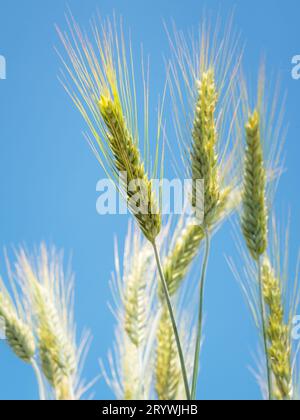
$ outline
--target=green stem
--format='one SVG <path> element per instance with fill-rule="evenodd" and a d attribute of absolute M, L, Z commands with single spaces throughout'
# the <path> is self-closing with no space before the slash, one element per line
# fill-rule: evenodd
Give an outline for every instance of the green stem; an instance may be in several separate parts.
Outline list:
<path fill-rule="evenodd" d="M 157 265 L 164 292 L 169 313 L 173 329 L 179 356 L 181 368 L 184 384 L 187 400 L 190 401 L 191 399 L 189 384 L 186 367 L 182 348 L 178 330 L 172 306 L 167 284 L 165 278 L 162 268 L 161 262 L 156 243 L 153 241 L 153 246 Z"/>
<path fill-rule="evenodd" d="M 206 275 L 209 258 L 210 248 L 210 235 L 207 229 L 205 229 L 205 243 L 206 241 L 205 250 L 205 254 L 203 264 L 201 277 L 199 291 L 200 292 L 199 303 L 198 321 L 197 330 L 197 334 L 195 350 L 194 366 L 193 373 L 192 392 L 191 394 L 192 400 L 196 400 L 197 386 L 198 379 L 199 373 L 200 355 L 201 347 L 202 329 L 203 325 L 203 313 L 204 295 Z"/>
<path fill-rule="evenodd" d="M 264 301 L 263 290 L 262 277 L 262 273 L 261 258 L 259 258 L 258 263 L 258 270 L 259 290 L 259 294 L 261 317 L 264 348 L 266 359 L 267 378 L 268 392 L 267 399 L 271 401 L 272 399 L 272 376 L 268 351 L 268 342 L 266 326 L 266 313 Z"/>

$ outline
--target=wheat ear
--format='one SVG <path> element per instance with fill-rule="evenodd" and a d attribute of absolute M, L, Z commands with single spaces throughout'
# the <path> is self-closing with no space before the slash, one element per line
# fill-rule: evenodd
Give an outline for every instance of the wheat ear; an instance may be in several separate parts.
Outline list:
<path fill-rule="evenodd" d="M 291 399 L 292 391 L 293 387 L 292 382 L 291 351 L 292 347 L 290 337 L 290 331 L 289 326 L 284 323 L 284 309 L 282 301 L 282 290 L 279 279 L 276 277 L 268 259 L 265 258 L 262 265 L 262 272 L 263 294 L 265 302 L 269 312 L 267 333 L 269 344 L 268 352 L 270 359 L 271 368 L 275 379 L 276 387 L 274 391 L 274 397 L 279 400 L 287 400 Z"/>
<path fill-rule="evenodd" d="M 17 356 L 22 360 L 27 363 L 31 363 L 36 351 L 35 338 L 32 330 L 30 326 L 20 318 L 15 308 L 8 295 L 3 291 L 2 293 L 0 290 L 0 317 L 2 317 L 4 321 L 5 333 L 6 339 L 10 347 Z"/>
<path fill-rule="evenodd" d="M 57 400 L 74 400 L 74 393 L 71 384 L 71 379 L 76 370 L 76 358 L 62 330 L 58 315 L 55 309 L 48 299 L 47 294 L 40 288 L 36 288 L 35 294 L 35 298 L 38 321 L 38 325 L 37 332 L 39 340 L 39 350 L 42 369 L 45 376 L 55 391 Z"/>
<path fill-rule="evenodd" d="M 136 277 L 133 274 L 128 281 L 127 287 L 125 291 L 124 302 L 124 310 L 125 314 L 124 318 L 124 326 L 125 330 L 129 337 L 132 343 L 138 348 L 144 343 L 145 337 L 145 333 L 147 318 L 146 293 L 146 282 L 147 274 L 144 270 L 142 274 L 143 275 Z M 137 284 L 137 279 L 139 281 Z"/>
<path fill-rule="evenodd" d="M 261 259 L 267 248 L 268 237 L 268 228 L 267 230 L 268 221 L 266 201 L 266 170 L 264 164 L 263 148 L 261 140 L 259 112 L 256 110 L 249 118 L 245 128 L 247 145 L 245 153 L 244 178 L 243 201 L 242 230 L 249 251 L 252 257 L 257 263 L 259 291 L 259 303 L 265 355 L 268 381 L 268 398 L 272 399 L 272 383 L 270 361 L 268 351 L 266 316 L 266 311 L 263 292 Z"/>
<path fill-rule="evenodd" d="M 268 222 L 265 193 L 266 193 L 266 170 L 264 166 L 264 161 L 262 145 L 260 135 L 260 121 L 259 112 L 255 111 L 250 117 L 246 126 L 246 134 L 247 146 L 245 154 L 244 179 L 243 205 L 242 229 L 249 250 L 253 258 L 257 261 L 261 255 L 263 255 L 267 247 L 267 238 L 268 232 L 267 228 Z"/>
<path fill-rule="evenodd" d="M 114 101 L 106 97 L 102 96 L 99 104 L 99 108 L 108 130 L 108 138 L 112 153 L 115 159 L 115 171 L 121 173 L 126 173 L 126 184 L 123 186 L 126 190 L 128 206 L 132 211 L 142 231 L 150 242 L 153 242 L 161 230 L 161 218 L 152 187 L 152 183 L 148 178 L 145 172 L 144 166 L 141 162 L 140 153 L 127 127 L 120 103 L 117 97 Z M 135 208 L 136 204 L 131 201 L 140 193 L 140 196 L 138 209 Z"/>
<path fill-rule="evenodd" d="M 69 23 L 71 38 L 57 30 L 70 59 L 71 67 L 62 59 L 68 77 L 62 82 L 85 120 L 91 132 L 92 138 L 87 137 L 99 162 L 107 174 L 116 182 L 121 181 L 121 190 L 139 226 L 149 241 L 153 242 L 161 230 L 161 217 L 152 185 L 145 168 L 144 163 L 151 165 L 148 153 L 143 160 L 139 148 L 139 114 L 137 104 L 134 68 L 131 53 L 126 50 L 122 25 L 118 28 L 109 21 L 101 24 L 101 32 L 95 24 L 92 29 L 95 47 L 92 41 L 82 32 L 72 17 Z M 148 116 L 146 108 L 144 113 L 145 133 L 148 129 Z M 148 132 L 145 136 L 145 150 L 148 150 Z M 145 91 L 145 104 L 149 102 Z M 130 63 L 127 63 L 127 56 L 131 57 Z"/>
<path fill-rule="evenodd" d="M 195 208 L 197 205 L 197 186 L 196 182 L 200 180 L 204 180 L 204 218 L 203 225 L 207 226 L 211 225 L 220 197 L 220 190 L 218 170 L 218 157 L 216 152 L 217 136 L 215 114 L 218 97 L 213 70 L 204 72 L 198 87 L 198 101 L 196 107 L 193 134 L 193 140 L 191 160 L 192 169 L 193 189 L 192 203 Z"/>
<path fill-rule="evenodd" d="M 53 389 L 56 400 L 73 400 L 77 398 L 76 385 L 78 370 L 78 355 L 75 342 L 72 308 L 73 296 L 73 284 L 72 279 L 65 279 L 64 269 L 61 257 L 54 249 L 49 252 L 43 244 L 38 255 L 32 260 L 22 249 L 17 256 L 17 276 L 30 302 L 32 314 L 36 322 L 36 335 L 38 340 L 40 364 L 44 375 Z"/>
<path fill-rule="evenodd" d="M 156 369 L 156 384 L 155 386 L 157 395 L 160 400 L 175 400 L 178 393 L 179 386 L 181 379 L 181 375 L 180 366 L 173 329 L 169 317 L 167 308 L 165 306 L 162 310 L 162 314 L 159 323 L 157 331 Z"/>

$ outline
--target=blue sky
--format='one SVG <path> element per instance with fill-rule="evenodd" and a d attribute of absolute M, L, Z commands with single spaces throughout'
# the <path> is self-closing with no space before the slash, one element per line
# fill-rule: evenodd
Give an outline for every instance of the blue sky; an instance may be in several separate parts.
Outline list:
<path fill-rule="evenodd" d="M 299 118 L 300 82 L 291 78 L 292 56 L 300 54 L 299 31 L 300 4 L 297 0 L 208 1 L 186 0 L 119 1 L 115 0 L 76 0 L 28 1 L 2 0 L 0 19 L 0 55 L 5 57 L 7 65 L 7 80 L 0 80 L 0 249 L 24 243 L 30 248 L 43 240 L 64 249 L 73 256 L 73 267 L 76 274 L 76 316 L 79 328 L 90 327 L 94 337 L 85 372 L 86 378 L 91 378 L 99 371 L 98 358 L 104 358 L 112 342 L 114 321 L 107 306 L 110 296 L 108 281 L 113 267 L 113 238 L 116 233 L 123 238 L 127 227 L 127 217 L 99 217 L 95 211 L 97 181 L 103 174 L 82 136 L 84 124 L 57 80 L 59 62 L 53 47 L 58 44 L 54 23 L 65 26 L 64 15 L 68 5 L 79 22 L 84 26 L 98 9 L 103 16 L 115 12 L 122 15 L 127 26 L 131 28 L 135 45 L 143 43 L 145 51 L 150 54 L 152 81 L 157 91 L 163 87 L 165 78 L 163 55 L 168 55 L 168 44 L 162 21 L 174 19 L 178 27 L 187 30 L 198 25 L 204 10 L 226 17 L 235 10 L 234 23 L 245 43 L 245 68 L 250 76 L 255 77 L 262 55 L 266 57 L 267 67 L 280 77 L 282 90 L 287 92 L 286 119 L 289 129 L 286 147 L 286 170 L 278 191 L 276 206 L 281 220 L 291 208 L 291 234 L 290 247 L 291 263 L 295 263 L 299 246 L 300 208 L 298 176 L 300 147 L 299 142 L 300 123 Z M 253 353 L 257 344 L 256 333 L 239 291 L 223 256 L 236 253 L 229 227 L 225 227 L 214 243 L 207 290 L 206 321 L 206 339 L 199 390 L 205 399 L 256 399 L 261 395 L 249 368 L 253 363 Z M 33 399 L 37 397 L 36 387 L 31 370 L 16 359 L 6 347 L 4 342 L 0 342 L 0 399 Z M 95 387 L 96 398 L 102 399 L 113 398 L 104 381 L 99 381 Z M 0 257 L 2 276 L 5 272 L 3 257 Z"/>

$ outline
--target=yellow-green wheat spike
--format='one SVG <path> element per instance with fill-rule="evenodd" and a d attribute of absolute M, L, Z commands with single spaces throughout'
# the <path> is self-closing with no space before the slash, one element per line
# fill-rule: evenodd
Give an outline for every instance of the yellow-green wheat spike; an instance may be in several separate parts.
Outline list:
<path fill-rule="evenodd" d="M 193 190 L 192 203 L 195 208 L 197 203 L 196 181 L 204 180 L 204 225 L 210 225 L 220 197 L 220 190 L 218 172 L 218 157 L 216 151 L 216 146 L 218 138 L 217 134 L 215 116 L 216 107 L 218 99 L 218 95 L 215 83 L 214 72 L 212 69 L 203 73 L 202 79 L 199 83 L 198 101 L 196 107 L 193 132 L 192 159 L 192 168 Z"/>
<path fill-rule="evenodd" d="M 167 309 L 164 308 L 159 324 L 157 332 L 156 368 L 156 381 L 155 388 L 159 400 L 175 400 L 177 395 L 181 377 L 181 373 L 176 344 L 173 329 Z"/>
<path fill-rule="evenodd" d="M 289 326 L 284 323 L 284 310 L 282 302 L 282 291 L 279 279 L 276 278 L 268 260 L 264 260 L 262 268 L 263 296 L 269 311 L 267 331 L 269 346 L 268 350 L 272 372 L 274 376 L 276 385 L 275 394 L 275 398 L 281 400 L 286 400 L 290 399 L 292 390 L 291 345 Z"/>
<path fill-rule="evenodd" d="M 121 191 L 127 200 L 128 206 L 148 240 L 153 243 L 161 229 L 161 217 L 151 181 L 147 174 L 144 163 L 148 169 L 151 165 L 149 153 L 148 133 L 148 89 L 146 80 L 144 94 L 145 98 L 144 121 L 144 148 L 147 152 L 143 161 L 139 147 L 139 113 L 137 107 L 135 72 L 130 42 L 125 42 L 122 23 L 118 25 L 116 21 L 112 23 L 109 19 L 101 23 L 100 28 L 94 23 L 92 27 L 93 38 L 89 39 L 72 17 L 68 19 L 70 35 L 64 34 L 58 28 L 58 33 L 69 57 L 69 64 L 62 58 L 66 73 L 63 84 L 78 109 L 84 118 L 91 132 L 91 137 L 87 135 L 90 144 L 99 162 L 108 176 L 116 182 L 121 181 Z M 157 152 L 160 146 L 157 140 Z M 157 167 L 158 161 L 153 166 Z"/>
<path fill-rule="evenodd" d="M 153 242 L 161 230 L 161 218 L 152 187 L 152 183 L 148 178 L 141 160 L 140 153 L 126 125 L 126 122 L 122 112 L 122 109 L 118 100 L 112 100 L 106 97 L 102 96 L 99 105 L 100 111 L 108 130 L 107 134 L 111 150 L 115 160 L 115 164 L 116 172 L 126 173 L 127 178 L 124 186 L 127 196 L 128 204 L 138 222 L 141 229 L 149 241 Z M 132 208 L 131 199 L 138 194 L 140 195 L 139 203 L 137 203 L 138 210 Z M 134 188 L 130 189 L 131 182 Z"/>
<path fill-rule="evenodd" d="M 267 245 L 267 237 L 268 231 L 267 227 L 268 221 L 266 203 L 266 171 L 264 165 L 264 160 L 260 132 L 260 120 L 258 111 L 255 111 L 246 124 L 246 136 L 247 144 L 245 156 L 244 179 L 243 203 L 242 229 L 249 250 L 253 258 L 256 260 L 266 251 Z"/>
<path fill-rule="evenodd" d="M 3 319 L 5 324 L 5 334 L 7 342 L 14 353 L 22 360 L 27 363 L 31 363 L 32 360 L 35 354 L 35 341 L 33 333 L 30 327 L 18 316 L 17 312 L 12 304 L 8 298 L 4 294 L 0 292 L 0 315 Z"/>

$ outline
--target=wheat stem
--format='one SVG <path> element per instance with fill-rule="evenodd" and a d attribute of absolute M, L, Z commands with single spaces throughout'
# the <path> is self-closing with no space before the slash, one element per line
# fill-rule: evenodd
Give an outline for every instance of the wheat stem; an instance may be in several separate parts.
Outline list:
<path fill-rule="evenodd" d="M 184 384 L 187 400 L 190 401 L 191 399 L 189 384 L 185 362 L 179 334 L 175 318 L 167 285 L 163 271 L 157 246 L 155 240 L 152 244 L 153 246 L 156 262 L 164 292 L 167 306 L 174 333 L 178 352 L 180 361 L 181 368 Z"/>
<path fill-rule="evenodd" d="M 209 231 L 205 228 L 205 254 L 203 264 L 200 285 L 199 291 L 200 289 L 199 309 L 198 318 L 197 335 L 195 353 L 193 374 L 192 391 L 192 400 L 196 400 L 197 385 L 199 370 L 200 358 L 201 342 L 203 322 L 203 311 L 204 295 L 206 275 L 209 258 L 210 250 L 210 236 Z"/>
<path fill-rule="evenodd" d="M 38 383 L 39 393 L 39 397 L 41 401 L 45 401 L 46 400 L 46 396 L 45 392 L 44 385 L 40 369 L 35 359 L 32 359 L 31 362 L 32 367 L 34 371 Z"/>
<path fill-rule="evenodd" d="M 269 355 L 268 348 L 268 341 L 266 323 L 266 313 L 264 300 L 263 289 L 262 273 L 262 269 L 261 256 L 258 260 L 258 272 L 259 294 L 259 300 L 261 316 L 262 324 L 262 330 L 263 336 L 264 348 L 266 359 L 267 379 L 268 393 L 267 398 L 268 400 L 272 400 L 272 375 L 270 365 Z"/>

